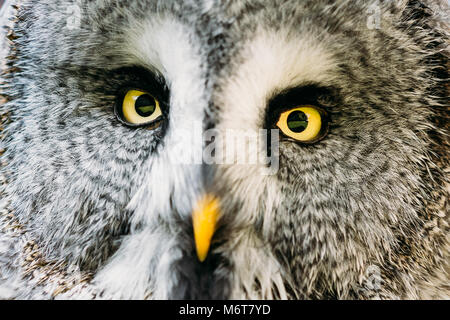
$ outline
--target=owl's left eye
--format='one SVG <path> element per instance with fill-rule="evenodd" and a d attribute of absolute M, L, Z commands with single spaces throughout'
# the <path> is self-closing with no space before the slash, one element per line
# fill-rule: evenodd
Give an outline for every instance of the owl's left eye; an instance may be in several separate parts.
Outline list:
<path fill-rule="evenodd" d="M 286 136 L 302 143 L 312 143 L 316 142 L 325 136 L 327 129 L 327 124 L 326 113 L 321 109 L 314 106 L 300 106 L 281 113 L 278 121 L 276 125 Z"/>
<path fill-rule="evenodd" d="M 149 126 L 160 122 L 163 115 L 161 109 L 159 101 L 149 93 L 135 89 L 127 91 L 122 100 L 116 107 L 116 113 L 120 121 L 131 126 Z"/>

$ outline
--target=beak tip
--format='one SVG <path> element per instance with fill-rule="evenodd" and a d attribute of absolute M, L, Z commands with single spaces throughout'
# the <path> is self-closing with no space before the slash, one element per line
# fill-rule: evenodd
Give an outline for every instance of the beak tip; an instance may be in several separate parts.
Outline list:
<path fill-rule="evenodd" d="M 199 236 L 198 233 L 195 239 L 195 245 L 196 249 L 197 257 L 200 262 L 204 262 L 206 259 L 208 255 L 210 247 L 211 242 L 212 234 L 208 235 L 203 235 Z"/>
<path fill-rule="evenodd" d="M 206 260 L 207 254 L 208 253 L 199 253 L 197 250 L 197 255 L 198 259 L 200 262 L 204 262 Z"/>

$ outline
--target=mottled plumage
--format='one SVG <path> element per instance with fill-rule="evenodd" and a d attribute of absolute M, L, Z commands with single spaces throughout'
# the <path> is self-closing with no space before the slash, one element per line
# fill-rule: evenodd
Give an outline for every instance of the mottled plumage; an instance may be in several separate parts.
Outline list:
<path fill-rule="evenodd" d="M 65 0 L 21 0 L 8 36 L 9 52 L 4 70 L 1 92 L 8 102 L 2 105 L 2 186 L 0 220 L 0 298 L 292 298 L 391 299 L 450 298 L 448 200 L 449 187 L 448 22 L 449 10 L 445 1 L 272 1 Z M 320 142 L 306 145 L 282 138 L 279 144 L 279 170 L 271 175 L 263 164 L 179 164 L 180 153 L 193 151 L 194 126 L 199 121 L 204 130 L 270 130 L 276 101 L 321 105 L 330 116 L 329 132 Z M 130 128 L 119 122 L 113 109 L 121 89 L 132 86 L 152 88 L 165 105 L 165 122 L 157 128 Z M 191 213 L 200 195 L 207 192 L 219 196 L 221 216 L 209 255 L 202 264 L 196 259 Z"/>

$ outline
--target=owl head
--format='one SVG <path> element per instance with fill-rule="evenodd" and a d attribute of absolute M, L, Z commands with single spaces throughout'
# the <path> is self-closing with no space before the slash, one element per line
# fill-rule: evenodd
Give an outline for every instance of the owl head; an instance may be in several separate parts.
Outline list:
<path fill-rule="evenodd" d="M 449 158 L 448 125 L 448 30 L 443 23 L 449 12 L 444 3 L 420 1 L 272 1 L 62 0 L 21 0 L 9 38 L 10 51 L 1 92 L 9 101 L 1 107 L 4 119 L 2 171 L 6 178 L 1 196 L 29 236 L 35 240 L 45 258 L 92 275 L 90 285 L 98 295 L 126 298 L 192 299 L 207 298 L 366 298 L 375 295 L 385 298 L 419 298 L 424 294 L 449 293 L 445 264 L 448 260 L 448 179 Z M 367 285 L 374 272 L 380 285 Z M 32 293 L 44 285 L 34 284 Z"/>

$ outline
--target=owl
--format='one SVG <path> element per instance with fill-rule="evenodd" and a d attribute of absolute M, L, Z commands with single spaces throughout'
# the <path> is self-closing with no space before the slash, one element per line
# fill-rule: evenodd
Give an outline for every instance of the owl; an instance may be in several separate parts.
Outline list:
<path fill-rule="evenodd" d="M 450 299 L 449 181 L 449 9 L 446 1 L 392 0 L 377 1 L 311 0 L 99 0 L 20 0 L 6 3 L 2 10 L 7 28 L 2 47 L 6 52 L 2 61 L 1 104 L 0 298 L 7 299 Z"/>

